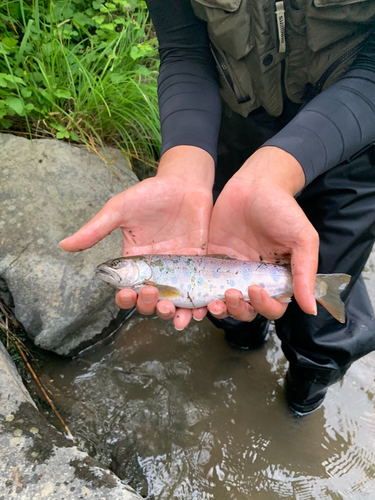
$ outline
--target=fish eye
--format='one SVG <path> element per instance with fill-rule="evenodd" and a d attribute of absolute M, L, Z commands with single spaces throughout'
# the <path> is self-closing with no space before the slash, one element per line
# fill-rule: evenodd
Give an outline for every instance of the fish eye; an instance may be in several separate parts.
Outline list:
<path fill-rule="evenodd" d="M 120 267 L 121 262 L 119 260 L 116 260 L 112 261 L 112 267 L 116 268 L 119 267 Z"/>

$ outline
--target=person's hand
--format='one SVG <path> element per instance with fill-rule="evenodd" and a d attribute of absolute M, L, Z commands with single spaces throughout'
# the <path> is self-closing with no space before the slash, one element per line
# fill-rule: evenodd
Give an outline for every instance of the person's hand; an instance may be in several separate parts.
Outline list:
<path fill-rule="evenodd" d="M 208 253 L 233 255 L 241 259 L 253 261 L 278 262 L 290 257 L 293 277 L 294 293 L 295 298 L 302 310 L 309 314 L 316 314 L 316 302 L 314 297 L 315 277 L 317 272 L 319 240 L 318 235 L 293 197 L 304 187 L 305 178 L 301 166 L 293 156 L 276 147 L 266 147 L 259 150 L 250 157 L 236 174 L 229 180 L 214 206 L 210 224 Z M 230 315 L 239 320 L 252 321 L 258 313 L 270 319 L 277 319 L 284 314 L 287 304 L 271 299 L 261 287 L 252 285 L 249 289 L 249 303 L 244 301 L 242 294 L 236 290 L 228 290 L 225 296 L 226 302 L 216 301 L 209 304 L 208 309 L 216 318 L 224 318 Z"/>
<path fill-rule="evenodd" d="M 208 229 L 212 208 L 212 188 L 214 173 L 214 162 L 209 154 L 198 148 L 187 146 L 179 146 L 168 151 L 164 154 L 156 177 L 147 179 L 110 199 L 95 217 L 76 233 L 60 243 L 64 250 L 74 252 L 90 248 L 117 228 L 121 228 L 124 238 L 123 255 L 158 254 L 207 254 Z M 174 318 L 175 327 L 180 330 L 187 325 L 192 317 L 200 321 L 206 314 L 207 308 L 192 309 L 176 309 L 172 303 L 166 300 L 158 301 L 158 291 L 155 287 L 147 286 L 140 291 L 138 298 L 135 291 L 126 289 L 119 291 L 116 296 L 116 302 L 120 308 L 129 309 L 136 305 L 140 313 L 145 315 L 156 313 L 163 319 Z"/>

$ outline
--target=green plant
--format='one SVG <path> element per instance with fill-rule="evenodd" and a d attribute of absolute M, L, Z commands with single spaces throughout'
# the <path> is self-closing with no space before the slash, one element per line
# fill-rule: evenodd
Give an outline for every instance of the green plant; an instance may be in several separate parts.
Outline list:
<path fill-rule="evenodd" d="M 102 0 L 72 0 L 68 1 L 34 0 L 7 0 L 0 7 L 0 128 L 14 130 L 23 129 L 36 136 L 49 134 L 57 138 L 90 144 L 113 144 L 121 148 L 130 157 L 155 157 L 160 152 L 160 136 L 157 103 L 156 81 L 158 64 L 156 40 L 151 29 L 145 3 L 133 0 L 113 0 L 109 3 Z"/>

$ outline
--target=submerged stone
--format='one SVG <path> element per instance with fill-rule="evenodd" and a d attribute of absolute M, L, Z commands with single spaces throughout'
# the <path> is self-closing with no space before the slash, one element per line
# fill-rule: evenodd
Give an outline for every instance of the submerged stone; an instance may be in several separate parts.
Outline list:
<path fill-rule="evenodd" d="M 81 451 L 41 415 L 24 387 L 21 379 L 3 346 L 0 341 L 0 447 L 1 451 L 0 470 L 0 498 L 12 498 L 16 496 L 19 500 L 42 499 L 56 500 L 67 499 L 74 500 L 87 497 L 94 499 L 129 500 L 142 499 L 129 486 L 124 484 L 114 473 Z"/>

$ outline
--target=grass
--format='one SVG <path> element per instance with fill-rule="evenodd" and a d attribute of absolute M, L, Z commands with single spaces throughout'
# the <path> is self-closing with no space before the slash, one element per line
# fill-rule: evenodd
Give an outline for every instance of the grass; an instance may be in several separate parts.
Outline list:
<path fill-rule="evenodd" d="M 119 147 L 129 159 L 154 160 L 160 153 L 160 136 L 156 84 L 158 64 L 157 45 L 149 20 L 144 2 L 120 0 L 107 1 L 97 0 L 43 1 L 7 0 L 0 5 L 0 128 L 17 133 L 27 132 L 30 137 L 52 137 L 86 145 L 93 148 L 109 145 Z"/>
<path fill-rule="evenodd" d="M 41 357 L 35 348 L 31 346 L 31 342 L 27 339 L 25 331 L 21 327 L 15 318 L 13 309 L 8 306 L 0 299 L 0 340 L 3 344 L 24 379 L 29 379 L 29 374 L 20 353 L 20 349 L 32 359 L 41 358 Z"/>

